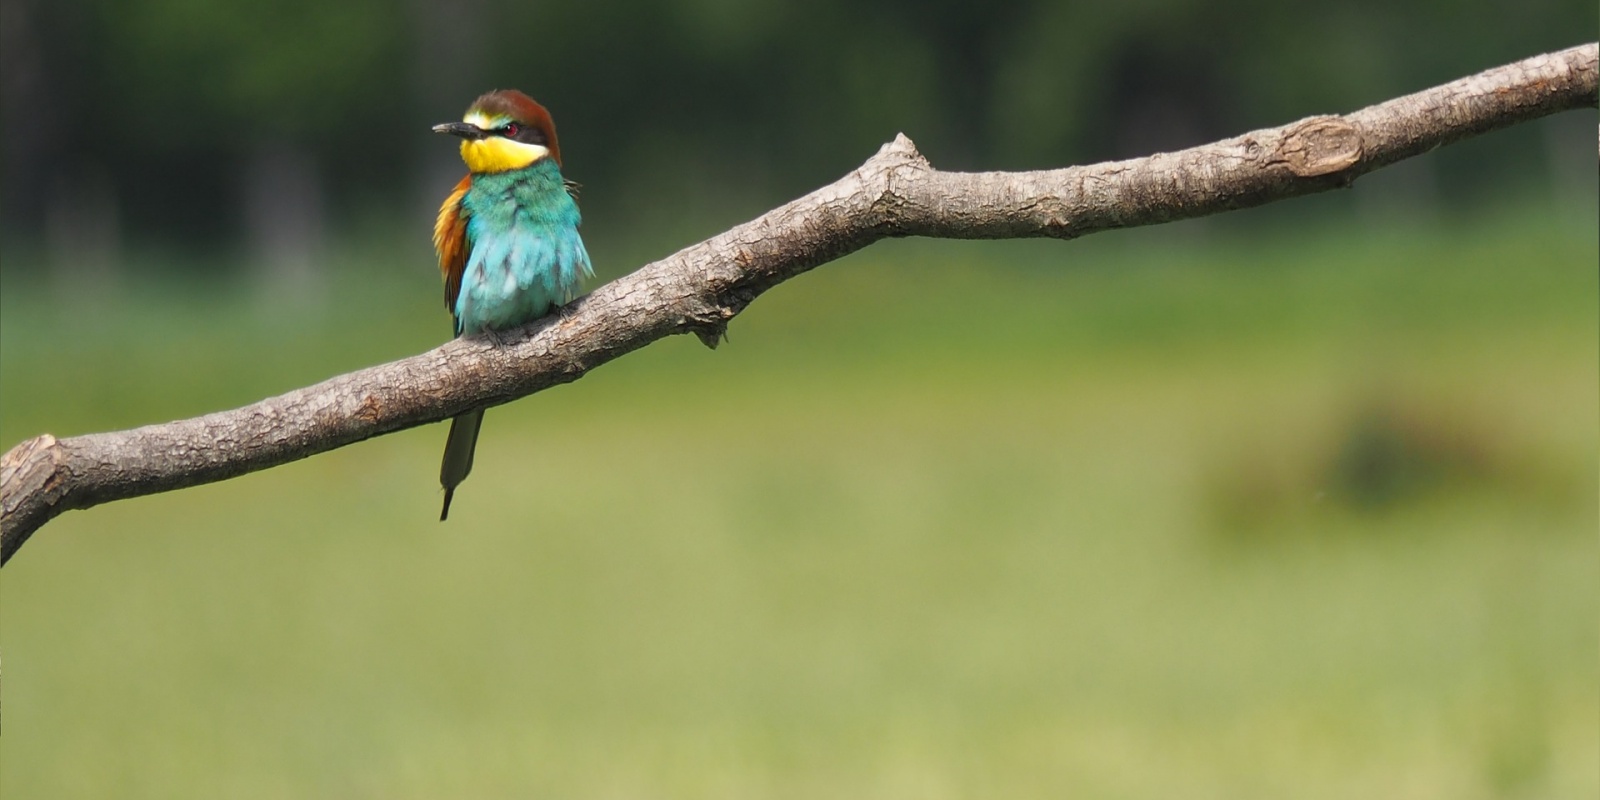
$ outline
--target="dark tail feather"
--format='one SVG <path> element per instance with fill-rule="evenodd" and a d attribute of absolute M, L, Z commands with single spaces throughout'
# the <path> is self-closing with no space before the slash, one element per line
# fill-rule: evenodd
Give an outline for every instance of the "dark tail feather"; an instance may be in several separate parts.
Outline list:
<path fill-rule="evenodd" d="M 444 496 L 443 505 L 439 519 L 442 522 L 447 520 L 449 509 L 453 498 L 454 488 L 447 488 L 444 491 Z"/>
<path fill-rule="evenodd" d="M 446 521 L 455 489 L 465 480 L 472 468 L 475 449 L 484 412 L 481 408 L 457 416 L 452 421 L 441 465 L 440 480 L 445 492 L 440 521 Z"/>

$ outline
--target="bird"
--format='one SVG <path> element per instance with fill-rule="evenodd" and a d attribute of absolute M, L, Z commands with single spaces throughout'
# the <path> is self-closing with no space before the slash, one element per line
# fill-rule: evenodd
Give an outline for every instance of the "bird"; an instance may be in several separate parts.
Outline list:
<path fill-rule="evenodd" d="M 488 334 L 532 322 L 571 298 L 584 279 L 593 275 L 590 258 L 578 230 L 582 218 L 576 202 L 576 184 L 564 179 L 555 125 L 547 109 L 519 90 L 493 90 L 474 99 L 460 121 L 435 125 L 431 131 L 460 138 L 459 151 L 468 171 L 443 202 L 434 226 L 433 241 L 456 337 Z M 454 492 L 470 472 L 484 411 L 481 407 L 453 417 L 439 473 L 445 496 L 439 520 L 447 520 Z"/>

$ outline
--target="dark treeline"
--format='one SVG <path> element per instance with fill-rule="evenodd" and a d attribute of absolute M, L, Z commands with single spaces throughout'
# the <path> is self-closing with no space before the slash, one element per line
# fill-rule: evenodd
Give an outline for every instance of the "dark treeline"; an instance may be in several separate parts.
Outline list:
<path fill-rule="evenodd" d="M 1348 110 L 1522 57 L 1595 38 L 1598 12 L 1592 0 L 1281 3 L 1253 0 L 1073 3 L 1044 0 L 750 2 L 743 0 L 590 3 L 487 0 L 277 0 L 268 4 L 203 0 L 3 0 L 4 228 L 9 239 L 30 241 L 115 227 L 124 239 L 221 244 L 248 240 L 271 254 L 355 217 L 408 219 L 422 214 L 460 172 L 450 145 L 427 134 L 429 124 L 455 118 L 475 94 L 492 87 L 522 87 L 553 109 L 570 175 L 583 183 L 589 209 L 631 219 L 684 219 L 698 209 L 758 207 L 836 178 L 902 130 L 943 168 L 1008 169 L 1059 166 L 1175 148 L 1312 114 Z"/>

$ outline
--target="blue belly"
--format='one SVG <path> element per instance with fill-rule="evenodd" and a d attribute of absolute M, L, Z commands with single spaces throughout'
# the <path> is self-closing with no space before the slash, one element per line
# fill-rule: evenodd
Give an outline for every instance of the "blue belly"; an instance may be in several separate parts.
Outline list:
<path fill-rule="evenodd" d="M 577 229 L 582 219 L 553 162 L 547 159 L 522 170 L 476 176 L 462 201 L 462 211 L 468 216 L 467 235 L 470 249 L 454 311 L 458 335 L 520 326 L 545 315 L 551 308 L 570 299 L 591 271 L 590 259 Z"/>

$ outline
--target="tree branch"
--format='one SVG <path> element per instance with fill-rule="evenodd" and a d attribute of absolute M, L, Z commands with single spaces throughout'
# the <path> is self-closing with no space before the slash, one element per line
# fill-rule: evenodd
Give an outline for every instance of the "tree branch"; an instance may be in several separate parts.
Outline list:
<path fill-rule="evenodd" d="M 124 431 L 57 439 L 47 434 L 23 442 L 0 458 L 0 563 L 10 558 L 35 530 L 62 511 L 224 479 L 289 462 L 390 432 L 448 418 L 473 407 L 501 404 L 580 377 L 593 368 L 670 334 L 693 333 L 714 347 L 730 320 L 762 292 L 787 279 L 886 237 L 922 236 L 952 238 L 1075 237 L 1107 229 L 1153 224 L 1225 211 L 1345 186 L 1364 173 L 1460 139 L 1568 109 L 1596 106 L 1597 45 L 1589 44 L 1528 59 L 1341 116 L 1316 117 L 1173 153 L 1095 165 L 1034 172 L 951 173 L 934 170 L 903 134 L 839 181 L 597 289 L 554 315 L 491 340 L 457 339 L 420 355 L 354 372 L 234 410 Z"/>

